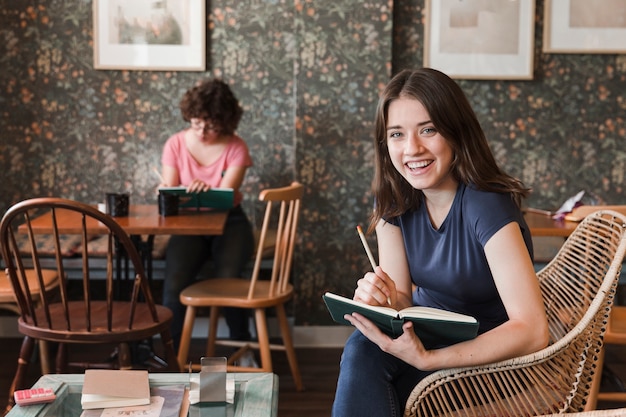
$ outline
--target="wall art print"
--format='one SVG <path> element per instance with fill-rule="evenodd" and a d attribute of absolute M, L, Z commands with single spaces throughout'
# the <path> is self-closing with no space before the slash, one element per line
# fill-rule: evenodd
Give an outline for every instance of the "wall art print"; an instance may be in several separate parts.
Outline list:
<path fill-rule="evenodd" d="M 544 13 L 543 52 L 568 53 L 605 54 L 624 53 L 626 49 L 626 0 L 546 0 Z"/>
<path fill-rule="evenodd" d="M 204 0 L 134 0 L 130 2 L 126 0 L 93 0 L 94 40 L 94 69 L 154 70 L 204 71 L 206 63 L 206 17 Z"/>
<path fill-rule="evenodd" d="M 492 1 L 488 0 L 427 0 L 425 10 L 425 35 L 424 62 L 425 66 L 436 68 L 457 79 L 533 79 L 533 67 L 535 0 Z"/>

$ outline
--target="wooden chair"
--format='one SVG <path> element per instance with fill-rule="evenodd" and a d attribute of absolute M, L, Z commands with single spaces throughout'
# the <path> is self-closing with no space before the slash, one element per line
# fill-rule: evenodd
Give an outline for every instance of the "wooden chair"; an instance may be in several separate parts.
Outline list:
<path fill-rule="evenodd" d="M 600 391 L 603 372 L 598 372 L 595 374 L 590 399 L 590 409 L 595 409 L 597 401 L 617 402 L 626 403 L 626 392 L 622 386 L 626 381 L 621 381 L 616 376 L 606 372 L 608 369 L 605 365 L 604 361 L 605 353 L 605 346 L 603 346 L 600 356 L 599 369 L 605 370 L 605 375 L 613 378 L 606 379 L 612 379 L 617 383 L 617 387 L 612 391 Z M 626 345 L 626 306 L 618 305 L 613 305 L 604 337 L 604 345 L 610 344 L 619 345 Z M 624 214 L 626 213 L 626 206 L 611 206 L 611 209 Z M 579 215 L 586 215 L 589 213 L 582 213 Z"/>
<path fill-rule="evenodd" d="M 619 273 L 626 250 L 626 217 L 613 211 L 600 211 L 583 219 L 554 258 L 542 270 L 537 273 L 549 322 L 550 341 L 549 346 L 535 353 L 488 365 L 438 371 L 421 380 L 411 393 L 405 408 L 405 416 L 527 416 L 584 411 L 588 403 L 594 374 L 599 373 L 598 364 L 604 334 L 615 294 Z"/>
<path fill-rule="evenodd" d="M 0 309 L 10 311 L 18 315 L 20 314 L 20 310 L 15 298 L 15 294 L 11 285 L 10 279 L 6 275 L 0 279 Z M 39 303 L 43 298 L 42 292 L 39 285 L 38 277 L 34 269 L 26 269 L 26 278 L 29 284 L 29 290 L 30 296 L 35 303 Z M 56 270 L 42 269 L 43 289 L 43 293 L 49 294 L 59 286 L 60 280 Z M 43 375 L 51 372 L 51 367 L 49 363 L 46 344 L 45 341 L 40 341 L 39 346 L 41 371 Z"/>
<path fill-rule="evenodd" d="M 614 305 L 612 309 L 604 337 L 604 344 L 626 345 L 626 306 L 620 306 Z M 592 409 L 595 408 L 597 401 L 618 402 L 626 403 L 626 391 L 622 390 L 608 391 L 600 391 L 603 372 L 598 372 L 594 377 L 594 381 L 590 401 Z M 599 369 L 606 371 L 604 360 L 605 354 L 605 346 L 603 346 L 600 356 Z M 625 382 L 615 377 L 618 387 Z"/>
<path fill-rule="evenodd" d="M 9 406 L 13 405 L 13 390 L 24 388 L 23 381 L 36 340 L 59 343 L 56 361 L 56 373 L 64 373 L 67 362 L 66 344 L 109 344 L 118 345 L 118 362 L 109 366 L 128 369 L 132 367 L 129 348 L 129 342 L 138 342 L 159 334 L 164 345 L 167 370 L 179 372 L 170 332 L 172 313 L 166 307 L 155 305 L 144 271 L 140 257 L 130 238 L 113 218 L 86 204 L 58 198 L 36 198 L 16 204 L 7 211 L 0 222 L 0 244 L 8 278 L 11 282 L 19 308 L 18 329 L 24 336 L 16 373 L 10 391 Z M 50 235 L 34 233 L 30 220 L 45 211 L 52 211 L 52 233 L 55 243 L 56 274 L 60 277 L 59 295 L 54 300 L 42 291 L 40 302 L 30 297 L 31 283 L 28 278 L 34 273 L 39 287 L 44 288 L 47 272 L 40 266 L 37 241 Z M 64 269 L 59 242 L 60 233 L 56 220 L 56 213 L 62 210 L 78 211 L 81 221 L 76 226 L 82 237 L 82 250 L 74 256 L 82 257 L 82 273 L 81 289 L 71 293 Z M 96 280 L 90 279 L 88 223 L 99 222 L 108 229 L 107 273 L 105 280 L 98 280 L 105 290 L 98 288 Z M 135 275 L 127 301 L 116 299 L 114 295 L 114 287 L 120 283 L 114 280 L 115 255 L 124 251 L 134 269 Z M 28 234 L 32 250 L 32 273 L 26 267 L 19 251 L 16 236 L 22 232 Z"/>
<path fill-rule="evenodd" d="M 210 307 L 210 322 L 206 356 L 214 356 L 216 344 L 241 347 L 236 354 L 229 358 L 228 371 L 263 372 L 272 372 L 271 349 L 278 349 L 286 352 L 295 384 L 298 390 L 302 390 L 302 383 L 284 305 L 293 298 L 294 291 L 290 281 L 290 276 L 301 201 L 303 194 L 303 186 L 296 182 L 288 186 L 281 188 L 263 190 L 259 196 L 259 200 L 266 203 L 266 209 L 260 235 L 251 279 L 233 278 L 223 278 L 204 280 L 191 285 L 182 291 L 180 295 L 181 303 L 187 306 L 185 318 L 178 355 L 179 364 L 183 370 L 187 364 L 189 348 L 197 307 Z M 254 310 L 258 343 L 216 340 L 220 307 L 234 307 Z M 266 240 L 270 229 L 276 229 L 276 242 L 270 280 L 260 280 L 259 272 Z M 265 311 L 270 308 L 275 309 L 280 327 L 283 345 L 270 344 Z M 235 361 L 248 348 L 256 348 L 260 350 L 261 368 L 245 368 L 233 365 Z M 273 209 L 278 209 L 278 213 L 273 213 Z"/>

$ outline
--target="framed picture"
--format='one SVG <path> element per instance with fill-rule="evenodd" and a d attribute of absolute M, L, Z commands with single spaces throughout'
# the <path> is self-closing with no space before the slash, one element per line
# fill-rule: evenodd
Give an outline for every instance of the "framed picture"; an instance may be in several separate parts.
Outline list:
<path fill-rule="evenodd" d="M 456 79 L 533 79 L 535 4 L 535 0 L 494 1 L 488 0 L 426 0 L 424 66 L 435 68 Z"/>
<path fill-rule="evenodd" d="M 204 71 L 206 66 L 206 25 L 205 0 L 93 0 L 93 15 L 94 65 L 95 69 L 161 70 Z"/>
<path fill-rule="evenodd" d="M 626 49 L 626 0 L 546 0 L 544 13 L 543 52 L 574 53 L 590 53 L 597 54 L 624 53 Z"/>

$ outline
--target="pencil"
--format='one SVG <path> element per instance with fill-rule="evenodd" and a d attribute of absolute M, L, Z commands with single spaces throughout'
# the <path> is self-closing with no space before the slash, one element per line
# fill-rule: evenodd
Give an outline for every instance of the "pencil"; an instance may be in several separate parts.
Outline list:
<path fill-rule="evenodd" d="M 377 265 L 372 253 L 370 249 L 365 236 L 360 225 L 357 225 L 357 229 L 358 233 L 363 245 L 373 269 L 375 269 Z"/>
<path fill-rule="evenodd" d="M 370 249 L 364 234 L 360 225 L 357 225 L 357 229 L 358 233 L 363 245 L 368 257 L 372 267 L 374 271 L 377 265 L 372 253 Z M 387 304 L 391 306 L 391 300 L 388 296 L 387 300 Z"/>
<path fill-rule="evenodd" d="M 161 184 L 165 184 L 164 178 L 162 176 L 159 172 L 156 167 L 153 167 L 153 171 L 156 176 L 158 177 L 161 183 Z"/>

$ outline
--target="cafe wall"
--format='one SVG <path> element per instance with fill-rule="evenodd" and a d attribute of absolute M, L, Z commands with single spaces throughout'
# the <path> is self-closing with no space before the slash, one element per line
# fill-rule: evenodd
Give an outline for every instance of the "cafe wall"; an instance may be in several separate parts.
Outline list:
<path fill-rule="evenodd" d="M 260 221 L 254 201 L 259 190 L 297 180 L 306 186 L 299 245 L 294 265 L 297 298 L 291 310 L 299 325 L 331 323 L 319 297 L 327 290 L 350 294 L 355 282 L 369 266 L 354 227 L 365 223 L 373 200 L 368 192 L 372 171 L 372 122 L 378 93 L 393 71 L 422 65 L 424 0 L 237 0 L 207 1 L 207 70 L 203 72 L 93 70 L 92 4 L 91 0 L 0 0 L 0 168 L 2 177 L 1 212 L 17 201 L 33 196 L 61 196 L 92 203 L 100 202 L 107 191 L 129 191 L 134 203 L 153 203 L 157 181 L 151 170 L 159 165 L 161 147 L 169 135 L 185 127 L 177 105 L 184 91 L 203 77 L 218 76 L 230 83 L 246 110 L 238 133 L 248 141 L 255 163 L 245 181 L 246 207 L 256 222 Z M 593 191 L 609 203 L 626 204 L 624 169 L 626 164 L 626 58 L 617 55 L 541 54 L 542 0 L 537 1 L 535 72 L 533 81 L 459 81 L 473 104 L 500 164 L 534 189 L 529 205 L 553 208 L 579 190 Z"/>

